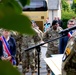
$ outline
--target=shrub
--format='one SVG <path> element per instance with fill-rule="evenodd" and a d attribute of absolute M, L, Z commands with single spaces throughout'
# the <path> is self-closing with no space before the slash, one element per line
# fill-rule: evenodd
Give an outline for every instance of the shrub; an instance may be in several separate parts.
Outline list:
<path fill-rule="evenodd" d="M 64 29 L 67 28 L 67 22 L 68 20 L 74 18 L 72 17 L 76 17 L 76 14 L 72 11 L 68 12 L 66 11 L 62 11 L 61 20 L 62 18 L 63 23 L 63 27 Z"/>

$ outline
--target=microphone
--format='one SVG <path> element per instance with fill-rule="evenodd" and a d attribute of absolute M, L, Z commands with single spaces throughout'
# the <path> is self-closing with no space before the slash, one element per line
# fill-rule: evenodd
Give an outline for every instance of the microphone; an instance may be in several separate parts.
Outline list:
<path fill-rule="evenodd" d="M 66 34 L 71 31 L 76 29 L 76 26 L 73 26 L 73 27 L 65 29 L 64 30 L 59 32 L 59 34 Z"/>

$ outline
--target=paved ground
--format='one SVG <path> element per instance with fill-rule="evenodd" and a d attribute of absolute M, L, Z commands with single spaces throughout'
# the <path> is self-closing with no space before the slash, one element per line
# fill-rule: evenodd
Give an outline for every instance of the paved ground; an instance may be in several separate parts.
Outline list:
<path fill-rule="evenodd" d="M 45 45 L 41 47 L 41 52 L 42 52 L 41 56 L 40 60 L 41 59 L 40 65 L 41 65 L 40 71 L 40 75 L 47 75 L 46 66 L 46 64 L 44 60 L 47 47 L 46 49 L 46 45 Z M 22 69 L 20 68 L 22 68 L 20 64 L 19 67 L 19 71 L 21 72 Z M 25 74 L 27 75 L 31 75 L 31 72 L 27 73 Z M 38 73 L 35 73 L 35 75 L 38 75 Z M 50 73 L 50 75 L 51 75 L 51 74 Z"/>

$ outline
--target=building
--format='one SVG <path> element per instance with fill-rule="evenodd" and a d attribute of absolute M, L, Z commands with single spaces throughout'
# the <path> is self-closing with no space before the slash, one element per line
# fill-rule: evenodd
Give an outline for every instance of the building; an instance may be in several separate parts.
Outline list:
<path fill-rule="evenodd" d="M 54 0 L 56 1 L 52 0 L 47 0 L 48 10 L 48 14 L 50 22 L 51 24 L 52 22 L 53 21 L 55 17 L 59 17 L 61 20 L 61 0 Z"/>

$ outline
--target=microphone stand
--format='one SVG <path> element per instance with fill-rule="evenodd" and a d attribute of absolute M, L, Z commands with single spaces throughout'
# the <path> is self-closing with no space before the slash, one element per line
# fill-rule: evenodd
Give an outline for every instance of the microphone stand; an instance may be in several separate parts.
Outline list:
<path fill-rule="evenodd" d="M 36 48 L 36 49 L 38 53 L 38 75 L 40 75 L 40 67 L 39 69 L 40 63 L 40 57 L 39 59 L 40 53 L 41 48 L 39 47 L 45 44 L 56 40 L 65 36 L 67 35 L 65 34 L 61 34 L 63 35 L 56 38 L 45 42 L 35 46 L 33 46 L 24 50 L 25 51 L 26 51 Z"/>

